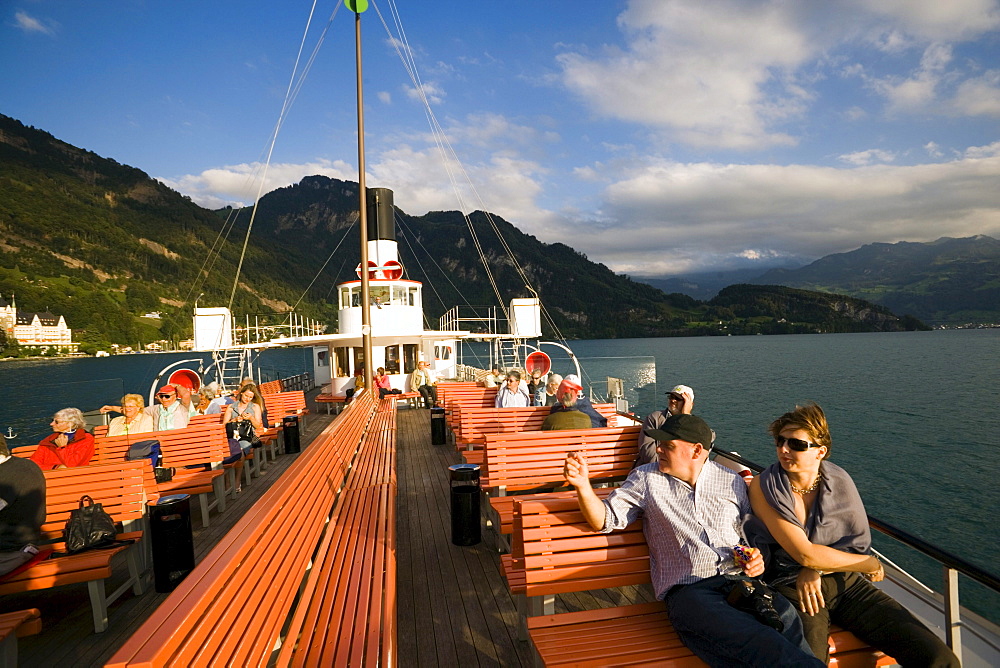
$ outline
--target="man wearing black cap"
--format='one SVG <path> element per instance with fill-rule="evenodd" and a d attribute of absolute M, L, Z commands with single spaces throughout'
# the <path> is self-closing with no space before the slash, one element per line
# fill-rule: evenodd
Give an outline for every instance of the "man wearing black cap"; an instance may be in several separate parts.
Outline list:
<path fill-rule="evenodd" d="M 657 461 L 635 468 L 621 487 L 603 501 L 594 493 L 585 456 L 576 452 L 567 454 L 564 470 L 566 481 L 576 489 L 579 506 L 591 528 L 605 534 L 641 519 L 650 553 L 651 577 L 657 598 L 664 600 L 675 631 L 693 653 L 712 665 L 793 666 L 823 666 L 805 642 L 799 617 L 788 601 L 775 593 L 773 605 L 784 626 L 781 633 L 758 620 L 757 616 L 731 606 L 726 599 L 738 579 L 760 576 L 765 567 L 758 551 L 740 567 L 735 565 L 733 548 L 742 542 L 741 525 L 750 510 L 747 487 L 742 478 L 727 468 L 707 460 L 713 432 L 701 418 L 689 414 L 671 415 L 660 428 L 646 431 L 657 443 Z"/>

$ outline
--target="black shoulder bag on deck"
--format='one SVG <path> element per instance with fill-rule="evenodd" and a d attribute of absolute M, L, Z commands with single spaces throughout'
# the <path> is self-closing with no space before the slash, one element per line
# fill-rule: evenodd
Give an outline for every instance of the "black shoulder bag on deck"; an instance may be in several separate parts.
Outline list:
<path fill-rule="evenodd" d="M 109 546 L 115 543 L 117 531 L 114 521 L 103 508 L 102 504 L 94 502 L 90 495 L 84 495 L 79 502 L 79 508 L 72 510 L 64 529 L 64 539 L 67 553 L 73 554 L 91 549 Z"/>

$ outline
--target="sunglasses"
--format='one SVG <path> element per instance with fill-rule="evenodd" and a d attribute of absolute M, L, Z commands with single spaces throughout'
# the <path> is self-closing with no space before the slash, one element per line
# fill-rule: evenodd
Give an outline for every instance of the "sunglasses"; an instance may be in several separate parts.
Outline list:
<path fill-rule="evenodd" d="M 823 447 L 821 445 L 809 442 L 801 439 L 793 438 L 787 438 L 780 436 L 775 436 L 775 444 L 779 449 L 783 445 L 787 445 L 791 451 L 804 452 L 811 448 Z"/>
<path fill-rule="evenodd" d="M 165 393 L 161 393 L 157 395 L 157 396 L 162 399 L 168 399 L 173 397 L 176 395 L 172 394 Z"/>
<path fill-rule="evenodd" d="M 672 401 L 677 401 L 682 402 L 685 400 L 684 397 L 678 395 L 672 394 L 670 394 L 668 398 Z"/>

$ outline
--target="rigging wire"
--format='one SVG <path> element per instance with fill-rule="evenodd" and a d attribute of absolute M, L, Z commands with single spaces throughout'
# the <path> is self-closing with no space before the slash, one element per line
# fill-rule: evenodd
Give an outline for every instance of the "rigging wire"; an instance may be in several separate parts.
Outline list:
<path fill-rule="evenodd" d="M 467 185 L 480 205 L 480 209 L 497 237 L 521 280 L 534 297 L 539 299 L 543 316 L 552 329 L 555 338 L 565 343 L 566 339 L 540 298 L 507 242 L 461 161 L 433 111 L 427 98 L 394 0 L 389 0 L 388 4 L 399 38 L 394 37 L 377 5 L 373 3 L 384 28 L 389 35 L 399 58 L 407 72 L 424 107 L 424 112 L 431 127 L 431 132 L 438 149 L 442 154 L 444 166 L 461 207 L 462 214 L 470 231 L 475 246 L 483 262 L 487 276 L 505 316 L 509 318 L 507 307 L 500 293 L 470 216 L 464 213 L 469 209 L 459 188 L 456 176 L 452 168 L 452 162 L 456 163 Z"/>
<path fill-rule="evenodd" d="M 360 216 L 355 222 L 345 228 L 344 233 L 319 270 L 317 271 L 312 280 L 299 297 L 290 310 L 294 311 L 304 298 L 308 292 L 319 278 L 339 248 L 346 238 L 349 232 L 353 230 L 355 225 L 360 220 Z"/>
<path fill-rule="evenodd" d="M 283 104 L 273 131 L 264 166 L 261 173 L 260 183 L 256 194 L 231 291 L 228 306 L 231 310 L 234 299 L 250 236 L 258 211 L 260 199 L 265 186 L 272 156 L 280 131 L 308 73 L 336 15 L 342 3 L 337 3 L 328 21 L 327 25 L 321 33 L 313 50 L 302 71 L 298 72 L 309 31 L 316 9 L 317 0 L 313 1 L 295 60 Z"/>

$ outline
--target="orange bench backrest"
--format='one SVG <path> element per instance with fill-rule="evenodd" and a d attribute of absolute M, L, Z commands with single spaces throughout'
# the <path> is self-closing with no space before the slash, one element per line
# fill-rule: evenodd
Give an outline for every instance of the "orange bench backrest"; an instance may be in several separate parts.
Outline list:
<path fill-rule="evenodd" d="M 575 498 L 514 499 L 514 528 L 511 554 L 515 568 L 524 570 L 528 596 L 650 583 L 649 554 L 640 520 L 621 531 L 605 534 L 594 532 L 585 521 Z M 602 497 L 611 491 L 600 490 Z"/>
<path fill-rule="evenodd" d="M 127 522 L 141 519 L 145 515 L 145 502 L 159 498 L 151 464 L 146 460 L 96 464 L 83 467 L 70 468 L 43 472 L 46 480 L 46 519 L 43 525 L 43 533 L 50 537 L 60 537 L 72 510 L 78 508 L 81 496 L 88 495 L 97 503 L 101 503 L 104 509 L 115 521 Z"/>
<path fill-rule="evenodd" d="M 124 460 L 131 444 L 145 440 L 159 440 L 164 466 L 178 467 L 208 463 L 220 462 L 229 456 L 229 445 L 225 427 L 221 422 L 190 425 L 186 428 L 110 437 L 95 438 L 95 461 L 111 462 Z"/>
<path fill-rule="evenodd" d="M 535 486 L 563 482 L 563 462 L 568 451 L 581 451 L 586 453 L 592 477 L 604 479 L 625 478 L 631 469 L 638 452 L 637 444 L 640 426 L 632 426 L 585 429 L 485 434 L 485 474 L 490 486 Z"/>

